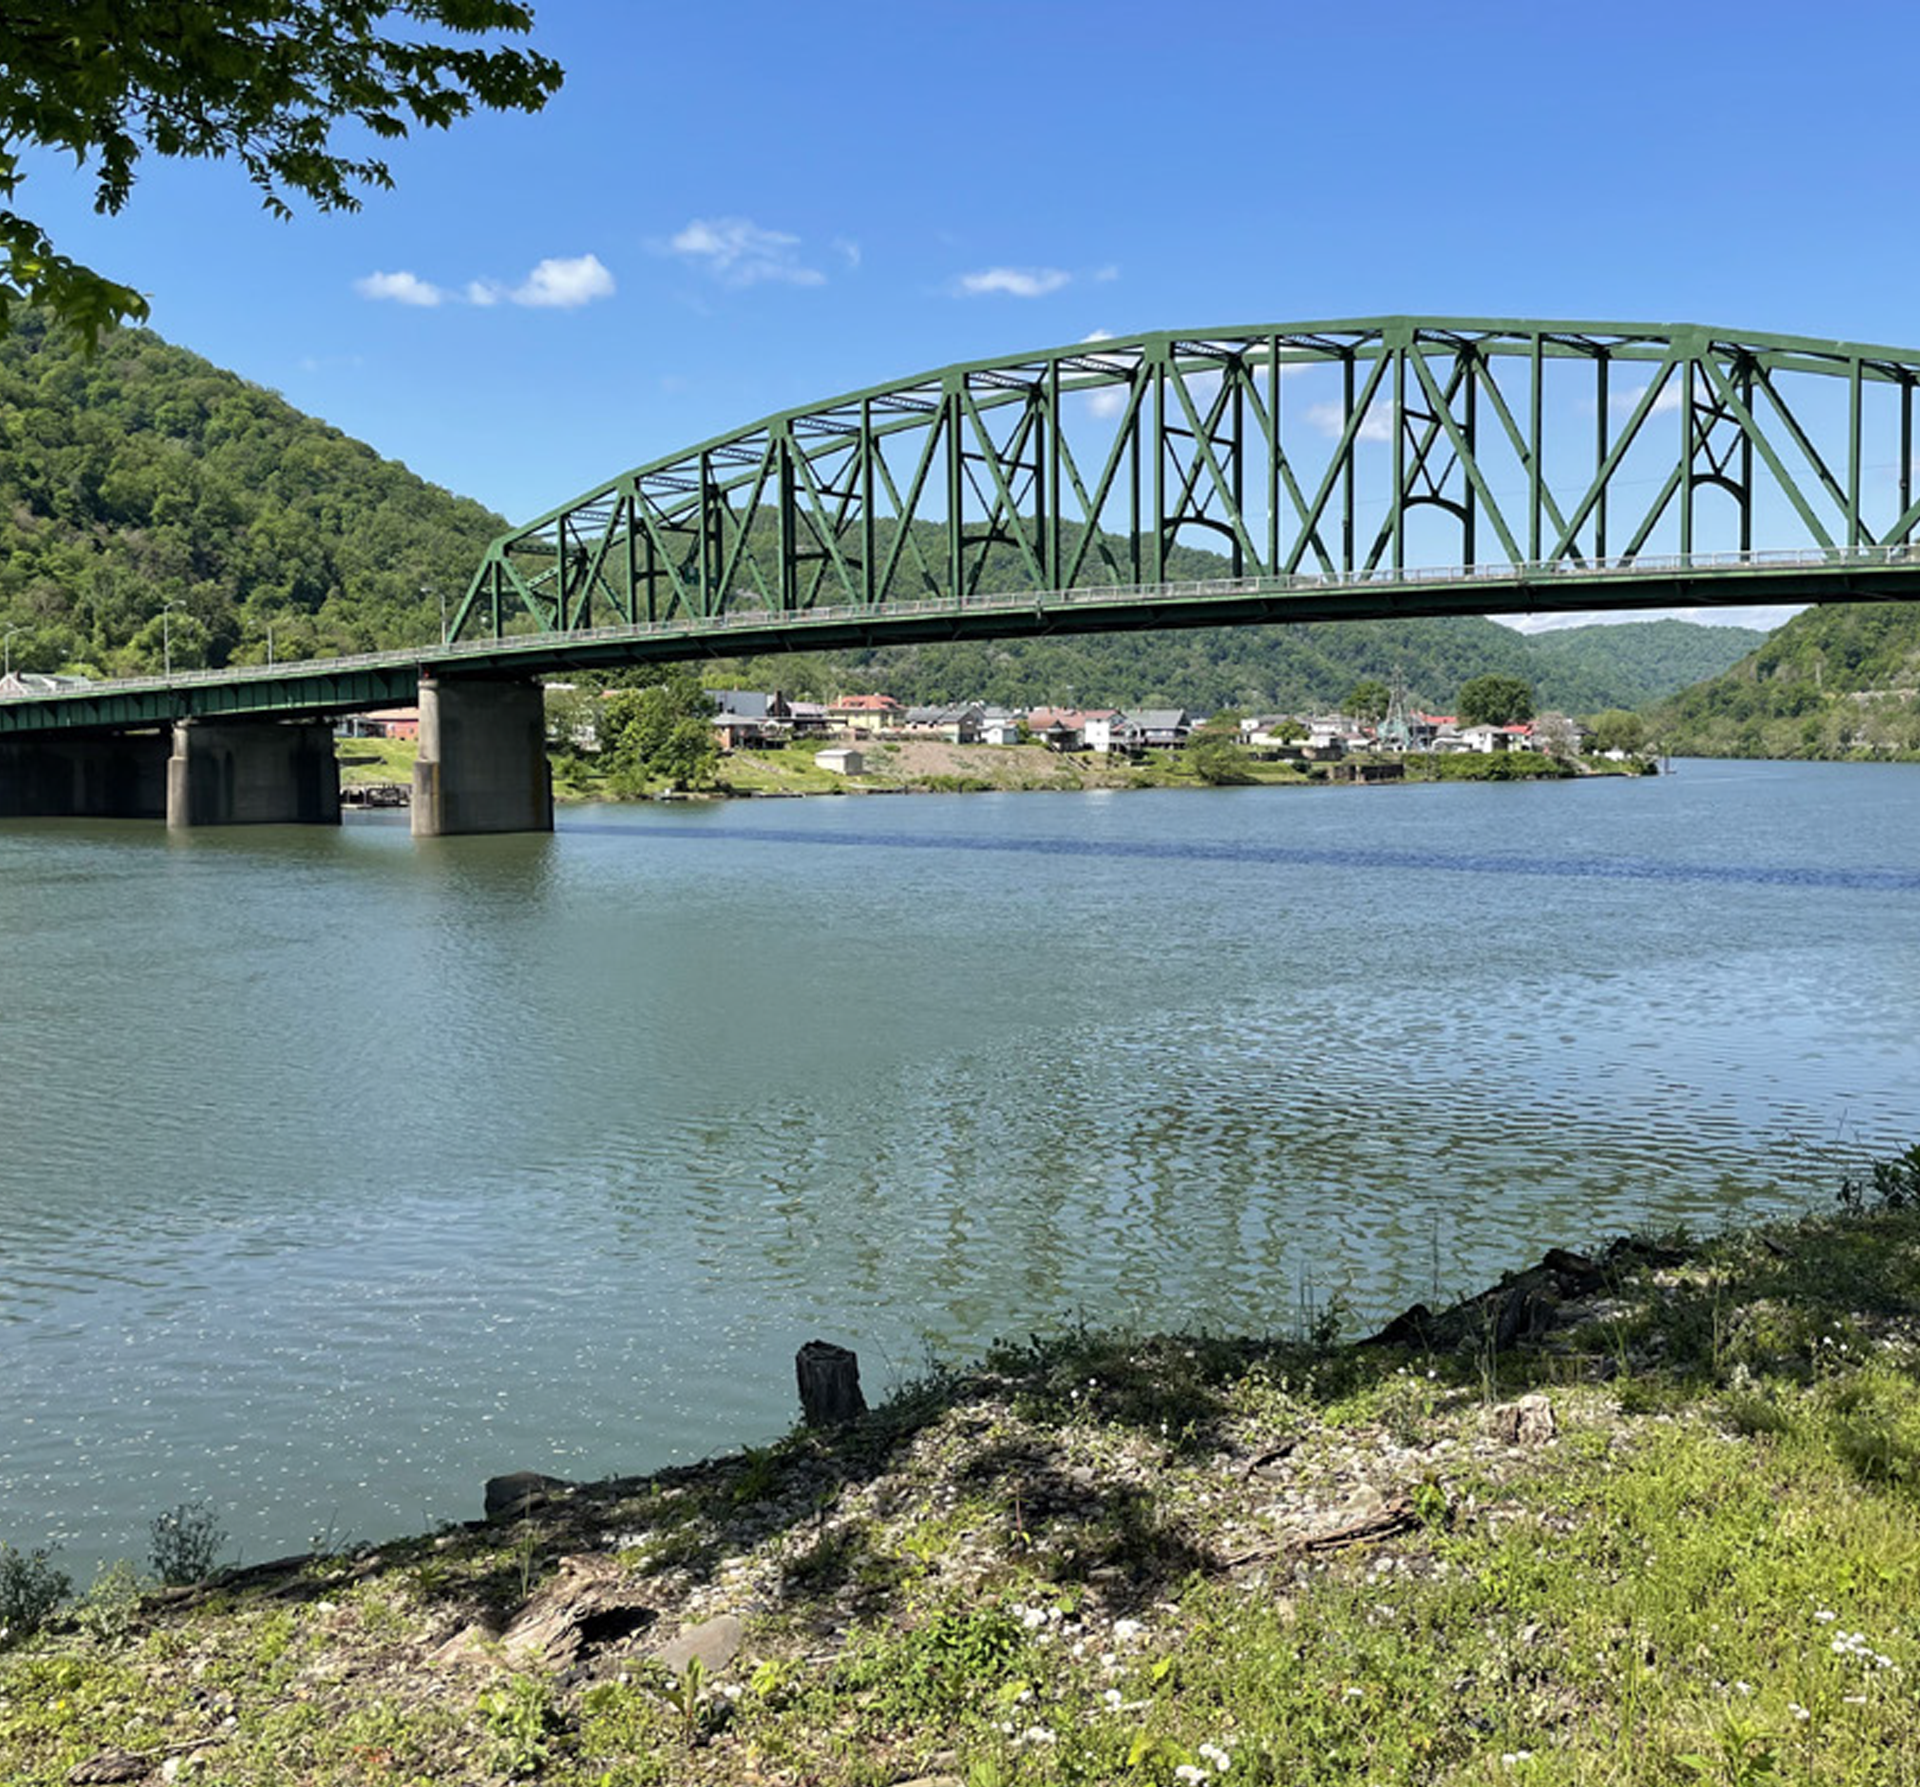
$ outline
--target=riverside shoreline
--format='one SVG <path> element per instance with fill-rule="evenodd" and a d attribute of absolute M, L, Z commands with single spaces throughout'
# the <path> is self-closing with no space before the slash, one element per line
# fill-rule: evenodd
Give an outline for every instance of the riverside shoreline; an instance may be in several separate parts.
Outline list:
<path fill-rule="evenodd" d="M 85 1608 L 0 1656 L 0 1776 L 13 1783 L 201 1778 L 209 1783 L 443 1781 L 891 1783 L 1509 1781 L 1771 1780 L 1893 1783 L 1920 1779 L 1919 1636 L 1911 1616 L 1920 1557 L 1920 1218 L 1910 1206 L 1809 1217 L 1692 1243 L 1672 1236 L 1559 1253 L 1442 1312 L 1411 1311 L 1365 1342 L 1338 1344 L 1333 1312 L 1305 1310 L 1288 1339 L 1064 1332 L 998 1345 L 979 1361 L 901 1387 L 861 1422 L 650 1476 L 552 1489 L 513 1518 L 239 1571 L 208 1584 Z"/>

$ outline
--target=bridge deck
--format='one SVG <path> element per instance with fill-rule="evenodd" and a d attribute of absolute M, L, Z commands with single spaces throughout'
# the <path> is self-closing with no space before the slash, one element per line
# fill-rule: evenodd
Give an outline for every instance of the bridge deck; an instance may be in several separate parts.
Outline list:
<path fill-rule="evenodd" d="M 412 703 L 421 674 L 533 677 L 576 670 L 726 657 L 981 638 L 1266 623 L 1906 599 L 1920 597 L 1920 543 L 1885 546 L 1639 558 L 1601 563 L 1558 562 L 1286 575 L 811 608 L 787 613 L 746 606 L 713 616 L 438 644 L 349 657 L 114 680 L 59 694 L 0 699 L 0 736 L 80 730 L 126 730 L 189 718 L 253 715 L 318 716 Z"/>

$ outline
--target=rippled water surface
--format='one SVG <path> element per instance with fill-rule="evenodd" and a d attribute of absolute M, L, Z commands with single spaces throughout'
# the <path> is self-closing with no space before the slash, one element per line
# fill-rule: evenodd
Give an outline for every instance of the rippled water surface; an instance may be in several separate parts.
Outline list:
<path fill-rule="evenodd" d="M 150 1515 L 189 1496 L 214 1499 L 246 1556 L 473 1515 L 483 1477 L 513 1467 L 595 1476 L 767 1438 L 788 1423 L 793 1349 L 817 1333 L 858 1347 L 870 1386 L 988 1337 L 1068 1317 L 1287 1330 L 1306 1296 L 1346 1293 L 1364 1316 L 1480 1281 L 1547 1243 L 1828 1195 L 1836 1161 L 1920 1135 L 1920 768 L 1691 764 L 1661 782 L 835 800 L 568 812 L 556 837 L 411 842 L 403 822 L 171 835 L 152 825 L 0 824 L 0 1076 L 8 1122 L 0 1146 L 0 1539 L 141 1557 Z"/>

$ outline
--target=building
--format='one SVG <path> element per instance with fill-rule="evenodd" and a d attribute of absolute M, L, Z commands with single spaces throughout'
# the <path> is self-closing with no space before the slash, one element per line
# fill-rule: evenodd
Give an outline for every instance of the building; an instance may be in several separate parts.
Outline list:
<path fill-rule="evenodd" d="M 901 704 L 892 697 L 878 693 L 843 696 L 831 703 L 827 711 L 831 721 L 851 733 L 873 736 L 899 725 L 903 712 Z"/>
<path fill-rule="evenodd" d="M 858 775 L 864 772 L 864 756 L 860 750 L 850 747 L 833 747 L 816 752 L 813 759 L 816 766 L 831 773 L 848 776 Z"/>

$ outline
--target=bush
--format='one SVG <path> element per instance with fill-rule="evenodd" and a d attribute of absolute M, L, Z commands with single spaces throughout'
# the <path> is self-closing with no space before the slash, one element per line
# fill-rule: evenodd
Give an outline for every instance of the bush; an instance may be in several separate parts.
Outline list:
<path fill-rule="evenodd" d="M 44 1548 L 24 1553 L 0 1542 L 0 1648 L 16 1645 L 37 1633 L 71 1590 L 70 1578 L 51 1564 L 52 1550 Z"/>
<path fill-rule="evenodd" d="M 212 1575 L 228 1534 L 219 1524 L 216 1510 L 209 1502 L 187 1501 L 154 1518 L 150 1524 L 151 1546 L 149 1562 L 153 1575 L 165 1586 L 181 1586 L 202 1582 Z"/>

